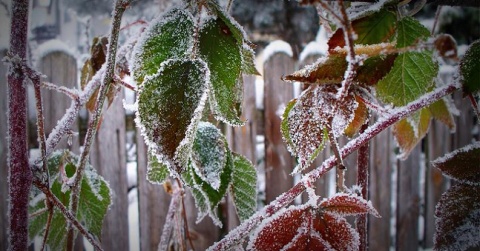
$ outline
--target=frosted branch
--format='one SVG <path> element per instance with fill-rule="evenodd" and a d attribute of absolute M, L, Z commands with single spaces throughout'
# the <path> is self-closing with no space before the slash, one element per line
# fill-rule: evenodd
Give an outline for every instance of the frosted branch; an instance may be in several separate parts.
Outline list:
<path fill-rule="evenodd" d="M 42 82 L 41 85 L 41 87 L 51 90 L 56 91 L 63 94 L 67 95 L 69 97 L 74 100 L 79 98 L 79 96 L 76 91 L 69 88 L 63 86 L 59 86 L 52 83 L 46 82 Z"/>
<path fill-rule="evenodd" d="M 159 242 L 157 251 L 168 250 L 169 243 L 173 232 L 174 221 L 175 215 L 179 207 L 182 193 L 182 190 L 177 186 L 173 188 L 173 192 L 168 211 L 165 219 L 165 223 L 163 229 L 160 242 Z"/>
<path fill-rule="evenodd" d="M 288 191 L 278 196 L 275 200 L 231 231 L 221 240 L 210 247 L 208 250 L 227 250 L 238 243 L 250 233 L 264 219 L 272 215 L 280 209 L 289 204 L 306 189 L 306 184 L 310 184 L 314 182 L 319 178 L 332 169 L 336 164 L 336 157 L 332 156 L 326 160 L 321 165 L 305 175 L 299 182 Z M 393 110 L 393 113 L 381 119 L 371 126 L 357 137 L 348 142 L 340 151 L 342 157 L 345 157 L 357 150 L 371 139 L 390 126 L 404 118 L 427 106 L 432 104 L 443 97 L 456 91 L 459 87 L 457 83 L 439 88 L 432 92 L 422 96 L 420 98 L 404 107 L 401 107 Z"/>

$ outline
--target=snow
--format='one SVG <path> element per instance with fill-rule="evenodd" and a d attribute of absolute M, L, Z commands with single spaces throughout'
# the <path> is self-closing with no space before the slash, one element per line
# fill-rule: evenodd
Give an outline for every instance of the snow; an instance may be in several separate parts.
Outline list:
<path fill-rule="evenodd" d="M 62 52 L 73 57 L 75 59 L 77 55 L 78 54 L 73 51 L 71 46 L 67 45 L 66 43 L 62 41 L 57 39 L 53 39 L 43 43 L 39 46 L 33 51 L 33 55 L 34 61 L 38 60 L 53 52 Z"/>
<path fill-rule="evenodd" d="M 315 41 L 313 41 L 309 43 L 305 47 L 300 54 L 299 59 L 300 61 L 304 61 L 307 57 L 312 56 L 325 56 L 328 50 L 328 45 L 326 44 L 321 44 Z"/>
<path fill-rule="evenodd" d="M 278 53 L 282 53 L 287 55 L 291 58 L 293 56 L 293 52 L 291 46 L 287 42 L 280 40 L 276 40 L 272 42 L 263 50 L 262 54 L 263 58 L 263 62 L 267 62 L 272 56 Z"/>

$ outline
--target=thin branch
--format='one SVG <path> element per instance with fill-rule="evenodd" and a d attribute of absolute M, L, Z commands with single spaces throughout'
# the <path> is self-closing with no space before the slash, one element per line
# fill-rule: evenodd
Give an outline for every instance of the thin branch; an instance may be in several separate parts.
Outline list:
<path fill-rule="evenodd" d="M 71 98 L 73 100 L 80 98 L 76 90 L 73 90 L 69 88 L 63 86 L 59 86 L 52 83 L 46 82 L 42 82 L 41 85 L 41 87 L 51 90 L 56 91 L 60 93 L 64 94 Z"/>
<path fill-rule="evenodd" d="M 77 213 L 79 197 L 80 185 L 93 141 L 98 127 L 99 120 L 101 116 L 106 95 L 113 79 L 115 64 L 118 40 L 122 16 L 128 5 L 128 1 L 117 0 L 115 4 L 115 8 L 113 12 L 113 19 L 110 34 L 108 50 L 107 54 L 106 71 L 100 87 L 95 107 L 95 111 L 93 117 L 90 121 L 87 131 L 84 144 L 84 148 L 81 154 L 77 169 L 74 175 L 71 190 L 71 198 L 69 207 L 74 215 Z M 74 233 L 73 228 L 69 228 L 67 236 L 67 250 L 73 250 L 74 240 Z"/>
<path fill-rule="evenodd" d="M 306 184 L 310 184 L 314 182 L 319 178 L 332 169 L 336 164 L 336 157 L 332 156 L 326 160 L 320 166 L 303 176 L 300 182 L 295 185 L 288 191 L 280 195 L 273 201 L 240 225 L 230 232 L 221 240 L 213 244 L 208 250 L 225 250 L 241 242 L 243 238 L 247 237 L 252 230 L 264 219 L 272 215 L 282 208 L 289 204 L 305 190 Z M 458 83 L 454 83 L 440 88 L 432 92 L 422 96 L 420 98 L 406 106 L 394 110 L 392 114 L 382 118 L 362 133 L 356 138 L 348 142 L 340 151 L 342 157 L 345 157 L 357 150 L 364 144 L 390 126 L 404 118 L 448 95 L 459 89 Z"/>
<path fill-rule="evenodd" d="M 182 191 L 181 190 L 178 186 L 173 187 L 173 192 L 168 211 L 165 220 L 165 222 L 160 241 L 158 245 L 158 251 L 167 250 L 172 236 L 173 230 L 173 226 L 172 222 L 173 222 L 180 203 Z"/>
<path fill-rule="evenodd" d="M 51 191 L 48 186 L 46 186 L 40 180 L 36 179 L 34 182 L 37 188 L 38 188 L 46 195 L 46 199 L 50 201 L 53 205 L 59 209 L 65 218 L 71 224 L 76 227 L 76 228 L 90 243 L 95 249 L 99 251 L 103 250 L 100 244 L 96 238 L 77 220 L 73 213 L 66 208 L 62 203 Z"/>
<path fill-rule="evenodd" d="M 53 205 L 48 198 L 46 198 L 47 206 L 48 213 L 46 226 L 45 228 L 44 235 L 42 243 L 41 251 L 44 251 L 46 248 L 49 232 L 50 232 L 51 222 L 53 218 L 54 209 L 53 211 Z"/>
<path fill-rule="evenodd" d="M 135 87 L 122 80 L 118 75 L 114 75 L 114 79 L 115 83 L 120 85 L 130 90 L 135 91 Z"/>
<path fill-rule="evenodd" d="M 436 11 L 434 21 L 431 32 L 432 35 L 435 34 L 436 29 L 438 21 L 439 21 L 440 14 L 441 12 L 442 6 L 438 6 Z"/>
<path fill-rule="evenodd" d="M 230 12 L 233 1 L 234 0 L 229 0 L 227 5 L 226 10 L 228 12 Z"/>

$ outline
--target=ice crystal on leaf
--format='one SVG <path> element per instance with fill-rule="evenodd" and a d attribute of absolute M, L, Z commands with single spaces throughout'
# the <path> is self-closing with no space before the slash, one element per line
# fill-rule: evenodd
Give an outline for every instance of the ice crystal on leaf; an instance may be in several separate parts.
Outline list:
<path fill-rule="evenodd" d="M 229 192 L 232 196 L 239 219 L 242 221 L 246 220 L 256 212 L 257 202 L 256 196 L 257 194 L 256 188 L 257 182 L 257 174 L 255 169 L 252 163 L 248 159 L 241 155 L 234 153 L 233 155 L 234 165 L 234 169 L 232 175 L 232 183 Z"/>
<path fill-rule="evenodd" d="M 192 60 L 187 59 L 183 60 L 172 59 L 166 61 L 162 64 L 157 74 L 147 77 L 139 90 L 138 107 L 136 118 L 140 125 L 142 134 L 151 151 L 159 158 L 158 160 L 164 164 L 175 174 L 181 173 L 186 166 L 189 158 L 194 138 L 197 125 L 201 117 L 208 91 L 208 87 L 210 76 L 209 71 L 206 65 L 203 61 L 198 59 Z"/>
<path fill-rule="evenodd" d="M 145 178 L 150 182 L 154 184 L 162 184 L 166 181 L 170 174 L 170 172 L 166 165 L 160 162 L 154 154 L 148 151 L 147 177 Z"/>
<path fill-rule="evenodd" d="M 364 214 L 371 214 L 379 219 L 380 216 L 370 202 L 359 196 L 351 194 L 342 193 L 338 193 L 332 197 L 324 200 L 320 202 L 319 207 L 323 210 L 342 217 L 349 216 Z"/>
<path fill-rule="evenodd" d="M 458 182 L 467 183 L 471 185 L 480 185 L 480 176 L 479 172 L 480 160 L 480 142 L 477 142 L 456 150 L 444 156 L 432 161 L 432 165 L 437 168 L 438 168 L 447 176 L 458 181 Z"/>
<path fill-rule="evenodd" d="M 341 105 L 336 98 L 337 90 L 335 85 L 312 86 L 305 90 L 298 99 L 290 102 L 287 107 L 283 116 L 283 120 L 281 125 L 283 137 L 291 153 L 299 158 L 300 165 L 295 171 L 302 170 L 307 167 L 315 158 L 323 147 L 326 140 L 327 131 L 331 131 L 336 137 L 343 135 L 344 131 L 354 118 L 355 113 L 351 112 L 356 110 L 358 103 L 351 91 Z"/>
<path fill-rule="evenodd" d="M 442 196 L 436 208 L 435 214 L 436 220 L 436 232 L 434 238 L 434 249 L 442 251 L 461 251 L 466 250 L 470 247 L 474 247 L 480 245 L 480 187 L 478 184 L 474 186 L 463 183 L 459 183 L 454 185 L 446 192 Z M 477 160 L 477 169 L 479 162 Z"/>
<path fill-rule="evenodd" d="M 218 18 L 208 20 L 203 26 L 200 31 L 199 40 L 199 49 L 201 57 L 207 63 L 211 73 L 211 89 L 209 101 L 213 112 L 216 118 L 231 125 L 242 125 L 245 123 L 240 119 L 241 111 L 241 99 L 243 91 L 243 82 L 238 80 L 241 76 L 242 62 L 241 52 L 242 44 L 239 44 L 228 25 L 222 19 Z"/>
<path fill-rule="evenodd" d="M 185 58 L 190 53 L 193 46 L 194 22 L 193 16 L 187 11 L 176 7 L 174 7 L 153 21 L 145 32 L 144 32 L 135 46 L 132 57 L 131 69 L 134 79 L 138 85 L 142 83 L 146 75 L 152 75 L 156 73 L 161 63 L 168 59 L 176 58 L 178 59 Z"/>
<path fill-rule="evenodd" d="M 84 177 L 82 179 L 79 195 L 78 220 L 96 237 L 100 239 L 103 220 L 111 203 L 111 193 L 108 184 L 102 177 L 98 175 L 93 167 L 87 164 Z M 68 151 L 55 151 L 48 160 L 48 169 L 51 179 L 50 188 L 53 194 L 68 208 L 70 197 L 70 190 L 64 188 L 65 176 L 69 177 L 73 176 L 75 169 L 75 165 L 80 158 Z M 31 241 L 36 236 L 42 236 L 47 222 L 48 212 L 46 209 L 45 196 L 40 195 L 38 190 L 32 190 L 32 196 L 40 198 L 36 203 L 31 203 L 29 209 L 30 214 L 44 210 L 42 213 L 37 214 L 33 217 L 29 218 L 29 237 Z M 58 209 L 54 209 L 54 211 L 47 243 L 52 250 L 61 250 L 66 248 L 67 235 L 64 234 L 68 223 L 63 215 Z"/>
<path fill-rule="evenodd" d="M 210 185 L 217 191 L 220 187 L 220 177 L 226 164 L 227 158 L 227 145 L 226 138 L 221 133 L 219 129 L 212 124 L 207 122 L 200 122 L 197 129 L 196 136 L 194 141 L 191 155 L 192 165 L 197 175 Z"/>
<path fill-rule="evenodd" d="M 345 219 L 336 215 L 314 208 L 309 205 L 302 205 L 300 206 L 293 206 L 279 211 L 275 214 L 264 221 L 251 237 L 248 245 L 247 250 L 266 250 L 270 251 L 283 250 L 358 250 L 359 246 L 359 234 L 349 225 Z"/>

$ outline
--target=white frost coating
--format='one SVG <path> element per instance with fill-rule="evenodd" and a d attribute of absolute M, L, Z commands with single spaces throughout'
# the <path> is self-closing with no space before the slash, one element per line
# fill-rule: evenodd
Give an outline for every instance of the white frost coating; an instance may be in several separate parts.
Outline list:
<path fill-rule="evenodd" d="M 453 158 L 453 157 L 459 153 L 462 153 L 477 149 L 479 149 L 480 147 L 480 141 L 478 141 L 463 147 L 455 150 L 456 151 L 450 152 L 448 153 L 443 156 L 436 159 L 431 162 L 434 165 L 439 165 L 444 163 L 448 161 Z"/>
<path fill-rule="evenodd" d="M 365 5 L 363 6 L 367 7 L 360 10 L 354 12 L 350 12 L 349 14 L 350 20 L 354 20 L 368 15 L 374 12 L 376 12 L 383 8 L 383 7 L 387 2 L 391 2 L 393 0 L 380 0 L 372 4 Z"/>
<path fill-rule="evenodd" d="M 53 39 L 41 44 L 40 46 L 33 51 L 33 55 L 34 61 L 36 61 L 44 57 L 50 53 L 55 52 L 62 52 L 75 58 L 76 58 L 76 55 L 71 46 L 69 46 L 64 42 L 60 40 L 56 39 Z"/>
<path fill-rule="evenodd" d="M 287 42 L 280 40 L 276 40 L 272 42 L 264 49 L 262 53 L 263 57 L 263 62 L 267 62 L 272 56 L 278 53 L 283 53 L 291 57 L 293 56 L 293 52 L 291 46 Z"/>

